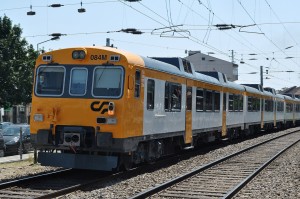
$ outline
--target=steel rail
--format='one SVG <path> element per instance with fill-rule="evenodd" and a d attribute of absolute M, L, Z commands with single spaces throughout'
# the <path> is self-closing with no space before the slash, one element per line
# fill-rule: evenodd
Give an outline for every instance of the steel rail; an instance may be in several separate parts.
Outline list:
<path fill-rule="evenodd" d="M 188 173 L 182 175 L 176 178 L 170 180 L 164 183 L 157 186 L 144 191 L 132 197 L 129 198 L 132 199 L 142 199 L 153 195 L 163 190 L 192 176 L 196 174 L 206 170 L 216 165 L 229 159 L 233 157 L 241 154 L 252 149 L 272 141 L 289 135 L 300 131 L 296 130 L 283 135 L 281 135 L 276 137 L 262 142 L 249 147 L 241 150 L 235 153 L 228 155 L 213 162 L 209 163 L 194 170 Z"/>
<path fill-rule="evenodd" d="M 274 156 L 271 158 L 260 167 L 256 170 L 250 175 L 246 178 L 239 184 L 235 187 L 222 198 L 225 199 L 231 198 L 235 195 L 246 185 L 255 177 L 266 167 L 279 157 L 282 154 L 295 145 L 300 142 L 300 139 L 299 139 L 284 149 L 279 152 Z"/>
<path fill-rule="evenodd" d="M 27 177 L 24 177 L 16 179 L 13 180 L 0 183 L 0 190 L 3 189 L 14 186 L 21 184 L 26 183 L 30 181 L 48 177 L 52 175 L 58 175 L 65 172 L 71 171 L 73 169 L 59 169 L 61 170 L 52 171 L 44 173 L 31 176 Z"/>

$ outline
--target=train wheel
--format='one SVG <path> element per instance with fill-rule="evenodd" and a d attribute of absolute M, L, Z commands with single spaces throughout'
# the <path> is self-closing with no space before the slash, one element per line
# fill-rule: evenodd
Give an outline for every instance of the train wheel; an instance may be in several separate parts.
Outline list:
<path fill-rule="evenodd" d="M 127 171 L 131 169 L 133 166 L 133 159 L 131 155 L 123 154 L 121 154 L 119 158 L 119 163 L 118 167 L 119 169 L 117 170 L 123 170 Z"/>
<path fill-rule="evenodd" d="M 0 150 L 0 157 L 4 157 L 4 150 Z"/>

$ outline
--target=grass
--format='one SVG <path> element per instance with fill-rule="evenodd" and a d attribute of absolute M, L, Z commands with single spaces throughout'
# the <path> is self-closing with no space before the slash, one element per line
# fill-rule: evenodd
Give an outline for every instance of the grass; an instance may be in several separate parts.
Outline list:
<path fill-rule="evenodd" d="M 34 159 L 33 154 L 29 154 L 29 158 L 27 158 L 19 161 L 9 162 L 4 163 L 0 163 L 0 169 L 14 167 L 30 166 L 29 165 L 35 166 L 34 163 Z M 22 157 L 24 158 L 24 156 Z"/>

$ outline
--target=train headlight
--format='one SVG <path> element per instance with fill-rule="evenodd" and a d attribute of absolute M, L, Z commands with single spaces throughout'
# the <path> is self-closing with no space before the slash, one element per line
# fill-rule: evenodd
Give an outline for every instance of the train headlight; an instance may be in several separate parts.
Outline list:
<path fill-rule="evenodd" d="M 76 50 L 72 52 L 72 58 L 75 59 L 84 59 L 86 55 L 86 52 L 83 50 Z"/>
<path fill-rule="evenodd" d="M 115 113 L 115 106 L 114 102 L 109 102 L 108 109 L 108 114 L 109 116 L 113 116 Z"/>
<path fill-rule="evenodd" d="M 34 117 L 34 121 L 41 122 L 44 120 L 43 115 L 44 114 L 35 114 Z"/>

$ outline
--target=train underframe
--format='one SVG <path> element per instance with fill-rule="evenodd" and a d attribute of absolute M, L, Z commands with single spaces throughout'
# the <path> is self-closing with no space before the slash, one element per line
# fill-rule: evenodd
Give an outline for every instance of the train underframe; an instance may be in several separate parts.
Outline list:
<path fill-rule="evenodd" d="M 82 169 L 103 170 L 108 171 L 125 169 L 127 170 L 138 164 L 152 162 L 164 156 L 170 155 L 180 151 L 184 148 L 190 146 L 184 143 L 184 132 L 178 132 L 161 135 L 157 135 L 157 137 L 149 136 L 136 137 L 123 139 L 117 139 L 113 138 L 112 133 L 106 132 L 96 132 L 94 128 L 90 127 L 68 126 L 56 126 L 54 136 L 51 129 L 43 129 L 38 131 L 36 135 L 32 135 L 33 142 L 37 150 L 39 150 L 38 157 L 38 162 L 45 166 L 51 166 Z M 223 139 L 220 129 L 210 129 L 212 130 L 201 132 L 193 132 L 193 141 L 192 146 L 196 147 L 201 146 L 206 143 L 212 142 Z M 227 129 L 227 136 L 224 138 L 231 140 L 260 132 L 260 124 L 253 124 L 244 129 L 238 126 Z M 271 130 L 275 128 L 271 124 L 267 126 L 266 130 Z M 280 123 L 276 125 L 281 128 L 287 127 Z M 288 123 L 288 126 L 293 125 Z"/>

